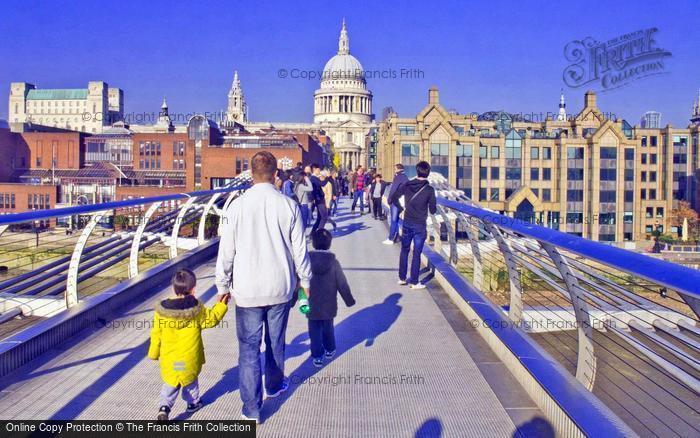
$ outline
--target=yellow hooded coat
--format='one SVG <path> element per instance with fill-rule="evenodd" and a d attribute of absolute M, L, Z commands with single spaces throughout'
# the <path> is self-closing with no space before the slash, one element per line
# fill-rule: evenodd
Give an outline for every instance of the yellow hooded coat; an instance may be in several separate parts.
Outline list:
<path fill-rule="evenodd" d="M 190 385 L 197 378 L 205 361 L 204 348 L 201 335 L 203 329 L 215 327 L 227 312 L 227 305 L 220 302 L 210 309 L 206 308 L 193 297 L 186 297 L 159 302 L 156 306 L 148 356 L 152 360 L 160 360 L 161 375 L 164 382 L 173 387 Z M 167 305 L 184 299 L 180 306 Z"/>

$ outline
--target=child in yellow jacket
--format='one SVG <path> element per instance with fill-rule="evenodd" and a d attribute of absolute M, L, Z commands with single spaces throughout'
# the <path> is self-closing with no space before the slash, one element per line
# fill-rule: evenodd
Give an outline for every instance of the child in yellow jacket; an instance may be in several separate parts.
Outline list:
<path fill-rule="evenodd" d="M 202 329 L 215 327 L 226 314 L 229 296 L 225 296 L 211 309 L 204 307 L 195 297 L 196 276 L 190 269 L 179 269 L 173 277 L 172 284 L 176 297 L 163 300 L 156 305 L 148 357 L 154 360 L 160 360 L 161 376 L 164 382 L 160 393 L 160 408 L 157 419 L 161 421 L 168 420 L 168 416 L 180 390 L 182 390 L 182 398 L 188 403 L 186 412 L 195 412 L 203 406 L 199 393 L 198 376 L 205 361 L 204 350 L 201 334 Z"/>

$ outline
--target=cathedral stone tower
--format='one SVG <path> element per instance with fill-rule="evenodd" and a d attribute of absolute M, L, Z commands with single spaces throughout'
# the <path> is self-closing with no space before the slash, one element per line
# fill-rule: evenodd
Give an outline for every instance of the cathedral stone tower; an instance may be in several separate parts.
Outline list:
<path fill-rule="evenodd" d="M 228 106 L 226 115 L 227 119 L 227 122 L 231 122 L 246 123 L 248 119 L 247 106 L 238 75 L 237 71 L 235 71 L 232 85 L 228 95 Z"/>

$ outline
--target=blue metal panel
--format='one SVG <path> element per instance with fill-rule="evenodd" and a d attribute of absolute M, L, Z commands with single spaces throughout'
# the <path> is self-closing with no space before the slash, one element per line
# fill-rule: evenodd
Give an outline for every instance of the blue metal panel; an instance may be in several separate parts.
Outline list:
<path fill-rule="evenodd" d="M 700 298 L 700 271 L 640 254 L 561 232 L 537 225 L 525 222 L 466 204 L 441 198 L 438 198 L 438 203 L 447 207 L 453 209 L 503 228 L 511 230 L 526 237 L 549 243 L 557 247 L 601 263 L 636 275 L 679 292 Z"/>
<path fill-rule="evenodd" d="M 226 193 L 237 190 L 243 190 L 249 187 L 247 184 L 234 187 L 229 187 L 212 190 L 176 194 L 145 198 L 138 198 L 122 201 L 107 202 L 107 203 L 76 206 L 58 209 L 30 211 L 12 214 L 0 215 L 0 225 L 14 224 L 82 214 L 86 214 L 100 211 L 139 206 L 159 201 L 169 201 L 173 200 L 184 199 L 195 196 L 199 197 L 212 195 L 218 193 Z"/>

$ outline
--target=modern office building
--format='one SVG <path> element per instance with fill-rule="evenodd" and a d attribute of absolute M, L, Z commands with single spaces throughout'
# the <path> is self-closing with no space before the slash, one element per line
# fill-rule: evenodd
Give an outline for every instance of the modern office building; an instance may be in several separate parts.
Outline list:
<path fill-rule="evenodd" d="M 91 133 L 99 133 L 103 129 L 124 118 L 124 98 L 123 91 L 118 88 L 110 87 L 104 81 L 90 81 L 87 88 L 75 89 L 39 89 L 33 84 L 25 82 L 15 82 L 10 84 L 9 109 L 9 122 L 13 132 L 20 132 L 29 129 L 33 126 L 49 127 Z"/>
<path fill-rule="evenodd" d="M 392 176 L 394 163 L 404 163 L 410 176 L 419 160 L 431 161 L 434 170 L 446 176 L 451 184 L 485 207 L 525 220 L 535 222 L 573 234 L 600 241 L 633 241 L 646 239 L 655 229 L 664 232 L 679 232 L 669 226 L 669 216 L 678 200 L 686 199 L 695 205 L 695 187 L 693 175 L 698 167 L 698 142 L 700 123 L 682 129 L 669 126 L 658 129 L 632 127 L 625 120 L 610 120 L 598 109 L 595 92 L 585 92 L 583 108 L 576 116 L 549 118 L 542 122 L 533 122 L 521 116 L 495 110 L 481 115 L 449 113 L 440 103 L 438 90 L 431 87 L 427 105 L 416 117 L 403 118 L 394 113 L 380 123 L 377 149 L 378 171 Z"/>
<path fill-rule="evenodd" d="M 639 125 L 643 128 L 654 129 L 661 129 L 661 113 L 656 111 L 647 111 L 642 117 Z"/>

